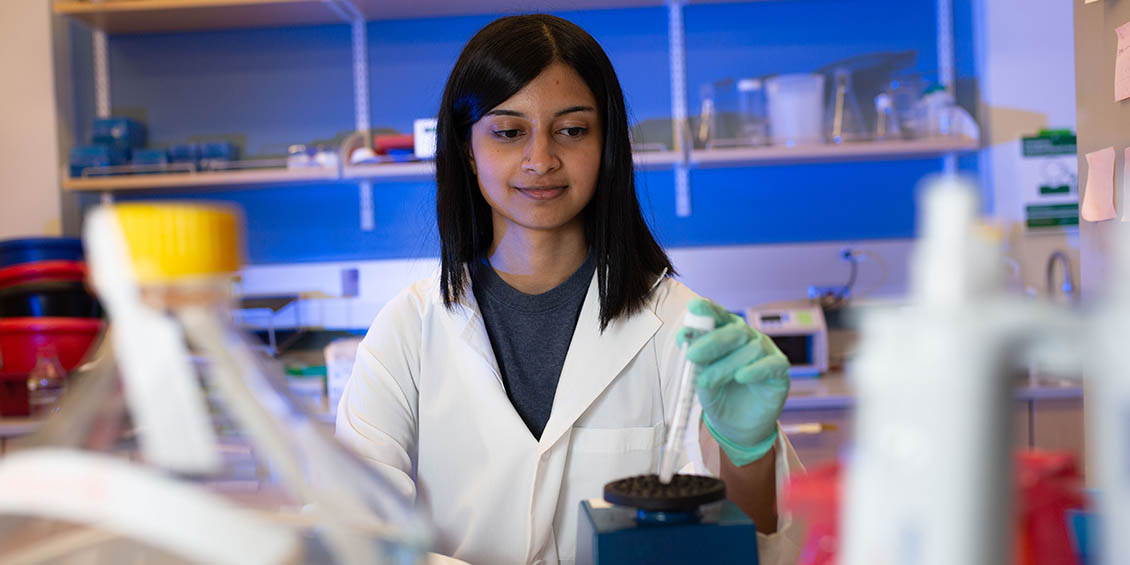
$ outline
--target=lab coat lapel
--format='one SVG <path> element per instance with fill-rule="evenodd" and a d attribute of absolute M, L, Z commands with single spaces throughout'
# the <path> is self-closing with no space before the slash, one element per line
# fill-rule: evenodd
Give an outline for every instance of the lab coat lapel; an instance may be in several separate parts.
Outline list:
<path fill-rule="evenodd" d="M 468 289 L 453 310 L 446 312 L 450 323 L 452 332 L 458 334 L 465 345 L 491 370 L 499 385 L 504 388 L 500 370 L 489 339 L 482 316 L 473 293 Z"/>
<path fill-rule="evenodd" d="M 545 452 L 561 437 L 601 394 L 612 381 L 648 342 L 662 324 L 652 311 L 646 308 L 626 318 L 614 320 L 601 335 L 599 324 L 600 305 L 597 278 L 595 274 L 586 296 L 559 379 L 550 416 L 539 442 L 539 452 Z"/>
<path fill-rule="evenodd" d="M 486 403 L 473 407 L 491 422 L 484 425 L 497 432 L 495 439 L 502 445 L 535 446 L 535 440 L 508 397 L 480 310 L 472 293 L 467 291 L 460 302 L 447 315 L 449 330 L 460 337 L 464 352 L 451 351 L 456 367 L 473 378 L 483 377 L 487 374 L 493 375 L 495 381 L 488 384 L 493 388 L 485 397 Z"/>

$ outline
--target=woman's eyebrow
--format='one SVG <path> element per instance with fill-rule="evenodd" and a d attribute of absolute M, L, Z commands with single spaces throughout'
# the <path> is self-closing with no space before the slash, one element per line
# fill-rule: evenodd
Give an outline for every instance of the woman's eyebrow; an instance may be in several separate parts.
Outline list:
<path fill-rule="evenodd" d="M 516 111 L 504 109 L 496 109 L 489 110 L 485 115 L 504 116 L 510 116 L 523 118 L 527 117 L 523 113 Z"/>
<path fill-rule="evenodd" d="M 578 105 L 576 106 L 572 106 L 561 110 L 555 113 L 553 117 L 559 117 L 570 113 L 591 111 L 595 111 L 594 107 L 582 105 Z"/>
<path fill-rule="evenodd" d="M 581 105 L 576 105 L 565 108 L 554 113 L 554 118 L 559 117 L 567 114 L 579 112 L 595 112 L 595 108 L 591 106 Z M 496 116 L 509 116 L 523 118 L 528 117 L 523 113 L 518 111 L 498 108 L 487 111 L 485 115 Z"/>

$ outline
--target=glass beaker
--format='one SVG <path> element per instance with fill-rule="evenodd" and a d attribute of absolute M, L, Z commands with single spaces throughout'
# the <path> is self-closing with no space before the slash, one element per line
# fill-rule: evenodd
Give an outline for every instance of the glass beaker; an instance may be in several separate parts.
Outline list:
<path fill-rule="evenodd" d="M 926 136 L 920 123 L 917 107 L 926 87 L 926 82 L 921 76 L 911 74 L 898 76 L 891 79 L 882 92 L 890 96 L 893 111 L 897 119 L 904 138 L 913 138 Z"/>
<path fill-rule="evenodd" d="M 696 139 L 698 145 L 708 149 L 719 148 L 763 145 L 767 142 L 768 132 L 765 95 L 762 80 L 753 78 L 735 79 L 728 78 L 704 85 L 701 90 L 702 102 Z"/>
<path fill-rule="evenodd" d="M 768 143 L 768 126 L 765 91 L 761 79 L 747 78 L 737 81 L 739 134 L 744 145 L 755 146 L 761 146 Z"/>
<path fill-rule="evenodd" d="M 834 143 L 841 143 L 865 140 L 869 138 L 869 133 L 864 123 L 858 101 L 851 85 L 851 74 L 846 68 L 839 68 L 834 71 L 833 78 L 833 86 L 826 112 L 827 141 Z"/>

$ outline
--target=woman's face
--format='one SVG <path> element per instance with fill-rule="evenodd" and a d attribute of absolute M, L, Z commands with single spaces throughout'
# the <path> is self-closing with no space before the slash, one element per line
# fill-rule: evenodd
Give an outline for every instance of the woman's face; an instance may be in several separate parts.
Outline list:
<path fill-rule="evenodd" d="M 564 63 L 553 63 L 517 93 L 489 111 L 471 127 L 471 166 L 477 177 L 481 193 L 492 208 L 496 238 L 501 229 L 519 228 L 550 231 L 582 221 L 581 212 L 593 196 L 599 171 L 603 143 L 602 128 L 594 95 L 575 71 Z"/>

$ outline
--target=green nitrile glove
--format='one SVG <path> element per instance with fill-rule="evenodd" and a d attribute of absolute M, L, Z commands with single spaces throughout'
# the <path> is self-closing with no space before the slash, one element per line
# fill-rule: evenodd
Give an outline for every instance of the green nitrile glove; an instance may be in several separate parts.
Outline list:
<path fill-rule="evenodd" d="M 782 411 L 789 390 L 788 361 L 769 337 L 757 332 L 739 317 L 707 299 L 695 298 L 688 303 L 688 310 L 694 314 L 714 317 L 715 329 L 693 339 L 687 351 L 687 359 L 699 366 L 696 385 L 707 428 L 736 466 L 746 465 L 764 456 L 777 440 L 777 420 Z M 682 327 L 676 336 L 681 346 L 686 333 Z"/>

